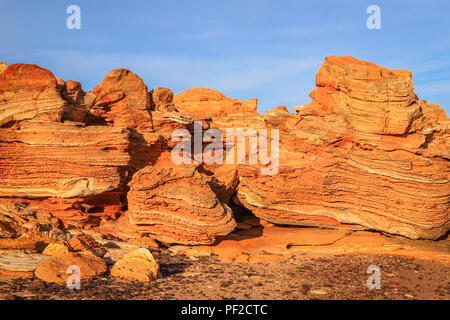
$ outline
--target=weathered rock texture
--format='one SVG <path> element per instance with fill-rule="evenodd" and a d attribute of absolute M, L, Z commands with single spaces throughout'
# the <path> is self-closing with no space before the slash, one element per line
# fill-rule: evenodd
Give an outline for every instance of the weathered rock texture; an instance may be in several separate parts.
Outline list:
<path fill-rule="evenodd" d="M 35 65 L 14 64 L 7 67 L 0 75 L 0 126 L 7 124 L 11 124 L 18 121 L 31 119 L 40 120 L 53 121 L 60 122 L 66 107 L 66 101 L 61 97 L 56 80 L 51 72 Z"/>
<path fill-rule="evenodd" d="M 406 71 L 389 70 L 349 57 L 330 57 L 325 60 L 316 78 L 316 88 L 311 95 L 313 101 L 308 105 L 294 108 L 298 115 L 291 115 L 279 108 L 263 116 L 266 123 L 280 129 L 280 169 L 278 174 L 273 176 L 259 176 L 257 170 L 241 169 L 242 181 L 235 201 L 250 209 L 255 215 L 274 223 L 281 224 L 344 228 L 357 228 L 362 227 L 415 238 L 438 239 L 450 229 L 449 205 L 450 201 L 450 147 L 448 135 L 450 122 L 439 107 L 418 100 L 414 93 L 410 73 Z"/>
<path fill-rule="evenodd" d="M 257 105 L 257 100 L 253 99 L 246 101 L 242 101 L 232 98 L 228 98 L 219 92 L 211 89 L 203 88 L 196 88 L 187 90 L 174 96 L 173 101 L 177 110 L 183 113 L 191 116 L 195 119 L 204 119 L 215 116 L 221 116 L 233 114 L 237 114 L 256 113 Z"/>
<path fill-rule="evenodd" d="M 6 71 L 7 65 L 5 62 L 0 62 L 0 73 L 2 73 L 5 69 Z"/>
<path fill-rule="evenodd" d="M 256 113 L 256 99 L 241 102 L 210 89 L 191 89 L 174 96 L 170 89 L 157 87 L 150 91 L 137 75 L 126 69 L 114 69 L 90 92 L 84 92 L 79 82 L 55 78 L 51 72 L 34 65 L 0 65 L 0 237 L 14 238 L 31 230 L 55 230 L 54 218 L 66 227 L 98 228 L 103 232 L 123 238 L 149 236 L 165 243 L 204 244 L 215 242 L 216 236 L 229 234 L 237 226 L 228 203 L 237 214 L 255 214 L 263 224 L 294 225 L 353 230 L 371 229 L 413 238 L 438 239 L 450 230 L 450 121 L 439 106 L 417 99 L 409 71 L 391 70 L 349 57 L 327 57 L 317 74 L 316 87 L 311 94 L 312 103 L 293 108 L 297 113 L 290 113 L 284 105 L 262 114 Z M 269 133 L 279 131 L 279 169 L 271 175 L 262 175 L 260 170 L 268 164 L 247 162 L 251 148 L 245 146 L 246 163 L 221 165 L 175 166 L 171 159 L 171 150 L 177 142 L 170 139 L 174 129 L 186 129 L 192 134 L 218 127 L 226 138 L 226 129 L 233 128 L 248 130 L 268 129 Z M 195 126 L 192 120 L 203 120 L 201 128 Z M 224 151 L 234 143 L 228 141 L 223 144 Z M 240 223 L 240 229 L 251 228 L 250 224 Z M 204 138 L 203 147 L 211 142 Z"/>
<path fill-rule="evenodd" d="M 151 116 L 149 112 L 150 102 L 147 86 L 137 75 L 130 71 L 125 69 L 115 69 L 108 73 L 100 84 L 95 87 L 91 93 L 95 96 L 95 100 L 89 111 L 88 117 L 86 123 L 105 123 L 117 127 L 140 128 L 151 128 Z"/>
<path fill-rule="evenodd" d="M 135 174 L 130 184 L 130 192 L 128 193 L 129 217 L 130 222 L 140 227 L 140 231 L 147 233 L 152 237 L 163 242 L 191 244 L 200 243 L 212 243 L 217 235 L 226 235 L 235 229 L 235 223 L 231 210 L 228 206 L 220 202 L 208 184 L 209 180 L 206 176 L 198 172 L 195 166 L 187 167 L 162 168 L 146 167 Z"/>
<path fill-rule="evenodd" d="M 127 254 L 121 258 L 115 263 L 111 269 L 111 276 L 128 280 L 133 281 L 145 282 L 149 282 L 157 279 L 160 275 L 160 271 L 159 265 L 156 260 L 153 256 L 150 251 L 144 248 L 139 248 Z"/>
<path fill-rule="evenodd" d="M 34 272 L 37 277 L 47 282 L 62 283 L 67 283 L 68 278 L 73 275 L 76 270 L 71 268 L 75 266 L 79 268 L 81 280 L 88 280 L 99 276 L 107 271 L 107 265 L 103 260 L 90 253 L 76 253 L 71 252 L 45 259 L 38 263 Z"/>

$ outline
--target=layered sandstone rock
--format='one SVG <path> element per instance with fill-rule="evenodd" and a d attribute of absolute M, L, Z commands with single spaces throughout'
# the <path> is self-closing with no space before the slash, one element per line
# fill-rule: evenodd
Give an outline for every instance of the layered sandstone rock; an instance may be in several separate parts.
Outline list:
<path fill-rule="evenodd" d="M 148 282 L 155 280 L 160 276 L 160 271 L 159 265 L 156 260 L 153 256 L 150 251 L 144 248 L 139 248 L 125 255 L 116 262 L 111 269 L 111 276 L 131 281 Z"/>
<path fill-rule="evenodd" d="M 170 89 L 162 87 L 155 87 L 150 93 L 150 95 L 152 110 L 162 111 L 166 111 L 171 112 L 176 111 L 176 109 L 173 103 L 173 93 Z"/>
<path fill-rule="evenodd" d="M 73 198 L 91 196 L 117 189 L 121 183 L 120 167 L 127 165 L 130 159 L 127 149 L 129 144 L 128 137 L 128 130 L 121 128 L 97 127 L 86 127 L 76 124 L 34 121 L 23 123 L 19 130 L 5 129 L 0 129 L 0 197 L 19 197 L 40 198 L 44 197 Z"/>
<path fill-rule="evenodd" d="M 405 71 L 388 70 L 350 57 L 330 57 L 325 60 L 316 78 L 316 88 L 312 94 L 313 101 L 308 105 L 295 108 L 298 114 L 292 116 L 279 108 L 264 114 L 266 124 L 280 129 L 280 171 L 274 176 L 261 176 L 256 169 L 244 168 L 239 173 L 243 177 L 235 202 L 243 205 L 258 216 L 273 223 L 282 224 L 357 229 L 363 227 L 414 238 L 437 239 L 447 233 L 450 227 L 449 207 L 450 199 L 448 120 L 440 108 L 418 100 L 413 91 L 410 73 Z"/>
<path fill-rule="evenodd" d="M 100 127 L 86 127 L 80 124 L 35 121 L 21 123 L 18 129 L 0 128 L 0 198 L 14 198 L 27 204 L 37 212 L 49 212 L 65 221 L 84 223 L 87 219 L 85 214 L 89 211 L 103 212 L 104 207 L 121 206 L 120 195 L 116 190 L 121 187 L 125 167 L 130 163 L 129 146 L 129 130 L 122 128 Z"/>
<path fill-rule="evenodd" d="M 198 244 L 202 243 L 206 244 L 214 241 L 216 235 L 226 235 L 235 229 L 235 222 L 230 208 L 219 201 L 209 185 L 207 176 L 198 172 L 195 166 L 167 168 L 148 167 L 142 169 L 135 174 L 130 184 L 130 189 L 128 196 L 129 222 L 142 233 L 147 234 L 151 237 L 167 243 Z"/>
<path fill-rule="evenodd" d="M 163 242 L 191 244 L 212 243 L 216 236 L 230 233 L 236 225 L 228 203 L 233 196 L 235 212 L 247 209 L 264 221 L 282 225 L 296 225 L 343 229 L 372 229 L 414 238 L 437 239 L 449 231 L 450 173 L 450 122 L 442 109 L 415 96 L 410 71 L 391 70 L 349 57 L 327 57 L 316 76 L 316 89 L 311 93 L 312 103 L 294 108 L 298 114 L 289 113 L 284 105 L 262 114 L 256 114 L 256 99 L 241 102 L 210 89 L 191 89 L 174 96 L 170 89 L 158 87 L 150 91 L 137 75 L 126 69 L 114 69 L 89 93 L 83 92 L 80 82 L 57 79 L 48 71 L 33 65 L 0 65 L 0 236 L 13 237 L 35 227 L 37 218 L 47 215 L 61 220 L 65 226 L 95 227 L 108 225 L 126 238 L 148 235 Z M 194 135 L 218 127 L 224 140 L 224 158 L 231 154 L 232 163 L 175 167 L 170 151 L 178 141 L 170 139 L 174 129 L 186 129 Z M 279 149 L 272 159 L 279 164 L 270 176 L 262 173 L 271 164 L 262 160 L 261 150 L 244 145 L 245 161 L 237 156 L 238 145 L 256 137 L 260 129 L 266 129 L 272 142 L 278 139 L 270 134 L 279 131 Z M 247 136 L 227 141 L 227 129 L 242 129 Z M 201 128 L 194 126 L 192 120 L 203 120 Z M 248 159 L 255 154 L 261 156 L 251 164 Z M 211 139 L 204 138 L 203 151 Z M 249 227 L 241 223 L 241 230 Z"/>
<path fill-rule="evenodd" d="M 194 89 L 190 89 L 175 95 L 173 101 L 176 108 L 180 112 L 191 116 L 195 119 L 204 119 L 216 116 L 216 117 L 234 114 L 247 114 L 256 113 L 257 107 L 257 99 L 251 99 L 246 101 L 242 101 L 232 98 L 228 98 L 219 92 L 211 89 L 203 88 L 196 88 Z"/>
<path fill-rule="evenodd" d="M 51 72 L 35 65 L 19 64 L 14 64 L 7 67 L 0 75 L 0 127 L 8 124 L 12 124 L 18 121 L 33 119 L 60 122 L 65 111 L 67 105 L 66 101 L 62 98 L 58 88 L 57 80 Z"/>
<path fill-rule="evenodd" d="M 421 109 L 414 91 L 411 72 L 404 70 L 392 70 L 381 67 L 373 63 L 358 60 L 352 57 L 327 57 L 316 76 L 316 88 L 310 95 L 313 101 L 307 108 L 311 108 L 322 111 L 326 114 L 336 113 L 343 117 L 350 127 L 356 131 L 367 133 L 400 135 L 414 130 L 413 125 L 415 120 L 421 117 Z M 302 113 L 301 109 L 296 111 Z"/>
<path fill-rule="evenodd" d="M 147 86 L 136 74 L 126 69 L 116 69 L 109 72 L 100 84 L 98 84 L 90 93 L 96 97 L 90 109 L 86 121 L 88 123 L 106 124 L 111 126 L 141 129 L 151 128 L 151 116 L 149 112 L 150 102 Z"/>

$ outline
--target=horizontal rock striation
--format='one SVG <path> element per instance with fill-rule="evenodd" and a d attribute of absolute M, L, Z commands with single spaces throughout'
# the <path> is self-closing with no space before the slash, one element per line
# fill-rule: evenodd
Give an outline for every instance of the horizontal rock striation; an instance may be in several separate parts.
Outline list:
<path fill-rule="evenodd" d="M 130 191 L 128 195 L 128 211 L 130 223 L 139 226 L 139 230 L 158 240 L 168 243 L 197 244 L 206 244 L 214 242 L 216 235 L 225 235 L 233 231 L 236 225 L 230 207 L 220 202 L 208 183 L 209 179 L 198 171 L 194 165 L 189 167 L 160 168 L 154 167 L 146 167 L 137 172 L 130 183 Z"/>
<path fill-rule="evenodd" d="M 11 125 L 18 121 L 34 119 L 60 122 L 67 107 L 67 103 L 61 96 L 56 79 L 51 72 L 35 65 L 18 64 L 14 64 L 7 67 L 0 74 L 0 126 Z"/>
<path fill-rule="evenodd" d="M 349 57 L 329 57 L 324 62 L 316 78 L 316 88 L 311 95 L 314 100 L 308 105 L 294 108 L 298 114 L 290 114 L 281 108 L 267 112 L 263 117 L 268 126 L 280 128 L 280 169 L 278 174 L 273 176 L 260 176 L 258 172 L 247 167 L 240 170 L 240 174 L 243 178 L 234 201 L 246 207 L 259 217 L 268 221 L 279 224 L 358 229 L 362 227 L 413 238 L 437 239 L 446 234 L 450 228 L 449 206 L 450 202 L 450 173 L 448 133 L 449 120 L 439 107 L 417 99 L 414 93 L 410 73 L 406 71 L 389 70 Z"/>
<path fill-rule="evenodd" d="M 127 69 L 114 69 L 90 92 L 83 92 L 80 82 L 55 78 L 51 72 L 34 65 L 0 63 L 0 237 L 13 237 L 30 227 L 37 217 L 49 216 L 62 221 L 65 227 L 95 227 L 120 238 L 149 236 L 166 243 L 211 244 L 217 236 L 229 234 L 236 226 L 229 204 L 237 212 L 253 213 L 265 224 L 292 225 L 354 230 L 369 229 L 413 238 L 438 239 L 450 230 L 450 120 L 439 106 L 419 99 L 415 94 L 410 71 L 392 70 L 350 57 L 326 57 L 316 77 L 316 87 L 310 94 L 312 101 L 306 105 L 294 107 L 296 114 L 289 112 L 285 106 L 279 106 L 262 114 L 256 113 L 257 99 L 245 101 L 229 98 L 212 89 L 191 89 L 175 95 L 169 88 L 157 87 L 149 91 L 142 79 Z M 175 166 L 170 152 L 178 142 L 170 138 L 175 129 L 187 129 L 193 136 L 211 128 L 218 128 L 225 140 L 223 144 L 224 158 L 239 149 L 233 141 L 226 141 L 227 129 L 242 129 L 250 135 L 235 140 L 244 144 L 245 161 L 236 164 L 238 157 L 231 154 L 234 163 Z M 270 176 L 261 174 L 270 165 L 262 160 L 261 150 L 249 148 L 248 142 L 260 129 L 267 129 L 267 134 L 279 131 L 279 153 L 272 158 L 280 165 Z M 249 163 L 250 152 L 259 156 L 258 161 Z M 203 151 L 213 139 L 203 138 Z M 202 127 L 194 125 L 193 120 L 202 120 Z"/>
<path fill-rule="evenodd" d="M 128 130 L 123 128 L 95 127 L 85 127 L 76 124 L 33 121 L 23 123 L 19 130 L 0 129 L 0 195 L 4 197 L 12 197 L 19 196 L 32 198 L 47 197 L 70 198 L 90 196 L 117 189 L 122 181 L 119 168 L 128 164 L 130 159 L 127 149 L 129 145 Z"/>
<path fill-rule="evenodd" d="M 202 88 L 195 88 L 193 89 L 189 89 L 174 96 L 173 101 L 176 109 L 182 113 L 192 116 L 195 119 L 203 119 L 233 114 L 241 114 L 256 113 L 257 107 L 257 99 L 251 99 L 246 101 L 242 101 L 232 98 L 228 98 L 221 93 L 212 89 Z"/>

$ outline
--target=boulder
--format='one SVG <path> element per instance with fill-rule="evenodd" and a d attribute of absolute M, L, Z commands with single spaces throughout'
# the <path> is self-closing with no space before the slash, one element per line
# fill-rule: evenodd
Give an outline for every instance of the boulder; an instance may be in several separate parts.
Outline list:
<path fill-rule="evenodd" d="M 139 248 L 125 255 L 116 262 L 111 269 L 111 276 L 114 277 L 119 278 L 130 281 L 147 282 L 155 280 L 160 276 L 159 265 L 153 256 L 150 251 L 144 248 Z"/>
<path fill-rule="evenodd" d="M 65 254 L 69 252 L 67 247 L 63 244 L 59 243 L 49 243 L 51 244 L 47 245 L 42 253 L 43 255 L 52 256 L 59 256 Z"/>
<path fill-rule="evenodd" d="M 0 75 L 0 127 L 13 124 L 23 120 L 40 120 L 60 122 L 66 110 L 67 103 L 61 96 L 56 78 L 51 72 L 36 65 L 22 64 L 14 64 L 8 66 Z"/>
<path fill-rule="evenodd" d="M 151 238 L 167 243 L 192 244 L 205 244 L 214 242 L 216 235 L 225 235 L 234 230 L 236 224 L 231 210 L 227 205 L 220 202 L 208 183 L 210 180 L 206 175 L 199 172 L 196 166 L 181 166 L 170 168 L 146 167 L 137 172 L 130 183 L 130 190 L 128 194 L 129 222 L 136 227 L 140 232 L 148 234 Z"/>
<path fill-rule="evenodd" d="M 46 282 L 61 283 L 66 283 L 68 278 L 72 273 L 68 272 L 70 266 L 76 266 L 80 268 L 80 280 L 90 280 L 103 274 L 107 271 L 107 267 L 104 261 L 93 254 L 87 253 L 77 253 L 71 252 L 65 254 L 53 257 L 40 261 L 37 265 L 35 271 L 35 276 Z"/>
<path fill-rule="evenodd" d="M 142 129 L 151 128 L 150 101 L 148 90 L 144 82 L 134 73 L 126 69 L 116 69 L 109 72 L 102 81 L 93 89 L 91 93 L 94 97 L 93 103 L 89 110 L 89 113 L 85 121 L 89 124 L 101 124 L 119 127 Z"/>

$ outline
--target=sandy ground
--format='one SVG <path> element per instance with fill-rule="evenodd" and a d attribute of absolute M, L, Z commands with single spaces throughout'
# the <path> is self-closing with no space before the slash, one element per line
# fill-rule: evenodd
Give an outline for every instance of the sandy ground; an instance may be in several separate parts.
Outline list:
<path fill-rule="evenodd" d="M 0 279 L 0 299 L 156 299 L 172 300 L 177 299 L 198 300 L 211 299 L 273 299 L 277 300 L 334 299 L 450 299 L 450 268 L 448 264 L 437 262 L 383 255 L 324 255 L 320 256 L 308 254 L 294 256 L 287 261 L 267 263 L 223 263 L 216 256 L 202 257 L 190 257 L 161 250 L 160 259 L 162 278 L 146 284 L 113 280 L 107 276 L 87 282 L 82 282 L 81 290 L 70 290 L 65 285 L 47 284 L 35 278 L 17 279 Z M 368 290 L 366 283 L 368 278 L 367 269 L 371 264 L 380 267 L 380 289 Z"/>

